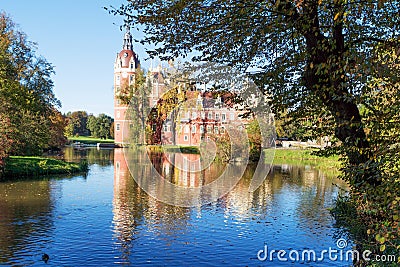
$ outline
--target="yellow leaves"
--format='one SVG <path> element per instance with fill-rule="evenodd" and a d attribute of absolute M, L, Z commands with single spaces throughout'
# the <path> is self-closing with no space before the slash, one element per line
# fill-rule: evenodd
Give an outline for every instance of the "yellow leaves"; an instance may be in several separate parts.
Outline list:
<path fill-rule="evenodd" d="M 380 247 L 382 248 L 383 245 L 383 250 L 380 251 L 383 251 L 385 250 L 385 246 L 384 243 L 386 242 L 386 238 L 385 237 L 380 235 L 381 234 L 377 234 L 375 237 L 376 241 L 380 243 L 381 245 Z"/>
<path fill-rule="evenodd" d="M 340 14 L 340 12 L 336 13 L 334 17 L 334 21 L 335 21 L 339 18 Z"/>
<path fill-rule="evenodd" d="M 313 69 L 314 65 L 311 61 L 310 66 L 310 68 Z"/>

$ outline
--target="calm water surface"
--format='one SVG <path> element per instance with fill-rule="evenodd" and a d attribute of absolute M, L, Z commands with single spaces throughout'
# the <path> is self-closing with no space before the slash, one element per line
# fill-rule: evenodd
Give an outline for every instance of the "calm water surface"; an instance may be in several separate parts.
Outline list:
<path fill-rule="evenodd" d="M 58 177 L 37 180 L 0 183 L 0 266 L 140 266 L 144 265 L 151 266 L 347 266 L 351 263 L 326 261 L 320 262 L 280 262 L 276 259 L 272 262 L 257 260 L 257 252 L 267 245 L 269 249 L 299 250 L 312 249 L 319 251 L 331 247 L 336 248 L 335 229 L 328 209 L 339 190 L 334 184 L 341 184 L 337 180 L 310 166 L 300 166 L 287 165 L 275 166 L 260 188 L 253 193 L 247 192 L 253 169 L 248 169 L 233 191 L 211 204 L 192 208 L 175 207 L 157 201 L 139 188 L 124 164 L 122 150 L 100 150 L 92 149 L 80 151 L 67 149 L 65 153 L 66 160 L 77 161 L 84 157 L 89 161 L 90 170 L 86 176 Z M 200 176 L 192 176 L 177 172 L 170 176 L 160 154 L 155 154 L 157 169 L 174 183 L 189 186 L 198 185 L 218 171 L 221 166 L 213 166 Z M 43 253 L 47 253 L 51 258 L 46 265 L 41 259 Z"/>

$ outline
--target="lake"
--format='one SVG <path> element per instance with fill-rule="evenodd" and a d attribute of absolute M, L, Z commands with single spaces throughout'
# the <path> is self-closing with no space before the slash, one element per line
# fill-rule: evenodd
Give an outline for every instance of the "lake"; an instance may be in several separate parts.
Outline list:
<path fill-rule="evenodd" d="M 90 169 L 87 174 L 68 177 L 60 176 L 0 183 L 0 265 L 5 266 L 170 266 L 348 266 L 352 263 L 326 259 L 313 261 L 297 259 L 295 251 L 314 250 L 318 258 L 320 251 L 336 248 L 339 229 L 334 228 L 334 220 L 330 215 L 329 210 L 343 183 L 332 176 L 301 162 L 295 165 L 274 165 L 269 175 L 257 190 L 250 193 L 248 189 L 254 170 L 252 166 L 247 167 L 243 176 L 229 193 L 208 204 L 186 207 L 174 206 L 161 202 L 141 189 L 136 181 L 145 182 L 151 171 L 139 162 L 135 165 L 142 173 L 141 177 L 132 177 L 125 161 L 122 149 L 97 150 L 93 149 L 75 150 L 67 147 L 64 157 L 69 161 L 88 160 Z M 155 153 L 150 156 L 152 164 L 165 180 L 180 186 L 195 188 L 205 184 L 210 184 L 223 168 L 220 164 L 213 164 L 199 174 L 191 175 L 175 168 L 166 160 L 164 153 Z M 277 252 L 269 258 L 271 250 L 286 250 L 286 261 L 279 260 Z M 160 185 L 152 184 L 159 194 L 166 194 L 170 191 L 160 191 Z M 42 260 L 43 253 L 47 253 L 50 258 L 46 265 Z"/>

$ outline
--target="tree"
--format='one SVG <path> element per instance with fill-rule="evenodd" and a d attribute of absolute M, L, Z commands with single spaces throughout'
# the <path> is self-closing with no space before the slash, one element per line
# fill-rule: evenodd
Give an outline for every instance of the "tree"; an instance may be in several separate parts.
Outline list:
<path fill-rule="evenodd" d="M 98 137 L 99 127 L 99 125 L 97 117 L 93 115 L 89 115 L 88 119 L 87 120 L 86 128 L 90 131 L 90 134 L 94 137 Z"/>
<path fill-rule="evenodd" d="M 148 115 L 150 111 L 150 107 L 149 98 L 152 86 L 152 82 L 150 77 L 147 78 L 142 68 L 137 68 L 135 74 L 135 79 L 133 85 L 126 85 L 122 87 L 121 94 L 119 97 L 123 104 L 129 104 L 129 108 L 127 112 L 127 116 L 129 120 L 137 122 L 130 125 L 129 138 L 132 144 L 145 144 L 145 133 L 143 133 L 143 129 L 145 129 L 146 120 Z"/>
<path fill-rule="evenodd" d="M 113 119 L 111 117 L 104 114 L 99 114 L 99 116 L 97 117 L 93 115 L 89 115 L 87 120 L 87 124 L 86 126 L 87 128 L 90 132 L 93 137 L 99 138 L 106 139 L 111 137 L 111 128 L 113 123 Z"/>
<path fill-rule="evenodd" d="M 48 144 L 48 147 L 52 149 L 58 149 L 62 147 L 66 144 L 67 140 L 67 139 L 64 134 L 66 125 L 66 121 L 63 115 L 57 110 L 55 108 L 53 113 L 49 118 L 51 122 L 49 132 L 50 136 L 50 140 Z"/>
<path fill-rule="evenodd" d="M 87 136 L 91 134 L 86 126 L 87 126 L 88 115 L 86 111 L 74 111 L 73 113 L 69 112 L 66 114 L 67 120 L 67 125 L 65 130 L 65 134 L 69 136 L 76 136 L 74 135 L 81 136 Z"/>
<path fill-rule="evenodd" d="M 11 124 L 10 120 L 4 113 L 3 115 L 0 111 L 0 137 L 1 135 L 0 142 L 0 178 L 1 178 L 3 170 L 4 162 L 4 158 L 8 157 L 10 153 L 12 147 L 13 141 L 12 135 L 15 130 L 15 129 Z"/>
<path fill-rule="evenodd" d="M 368 249 L 376 253 L 397 254 L 400 248 L 400 230 L 399 226 L 400 218 L 400 204 L 399 200 L 400 184 L 400 137 L 399 133 L 400 129 L 400 103 L 399 98 L 400 90 L 400 51 L 396 48 L 384 48 L 380 47 L 371 51 L 377 62 L 376 67 L 380 70 L 369 81 L 362 95 L 362 104 L 360 108 L 366 134 L 375 158 L 369 164 L 374 164 L 376 168 L 380 170 L 380 184 L 376 186 L 367 184 L 363 184 L 352 190 L 351 195 L 338 199 L 333 213 L 339 225 L 347 227 L 355 240 L 361 240 L 362 249 Z M 356 175 L 353 173 L 365 171 L 360 168 L 356 168 L 346 165 L 345 175 Z"/>
<path fill-rule="evenodd" d="M 143 24 L 145 34 L 142 43 L 160 44 L 149 54 L 160 55 L 164 60 L 182 55 L 186 56 L 193 51 L 200 51 L 201 54 L 193 59 L 227 63 L 245 70 L 249 67 L 256 66 L 261 70 L 254 78 L 262 88 L 272 95 L 275 112 L 285 109 L 295 110 L 297 105 L 325 107 L 334 120 L 335 124 L 334 133 L 346 149 L 345 153 L 352 165 L 364 164 L 373 156 L 367 151 L 370 145 L 365 135 L 361 118 L 357 105 L 359 95 L 370 73 L 372 62 L 369 51 L 379 42 L 394 46 L 399 43 L 394 37 L 400 35 L 396 25 L 399 25 L 398 8 L 395 1 L 364 1 L 360 3 L 351 1 L 320 1 L 316 0 L 294 1 L 237 1 L 233 0 L 213 1 L 203 1 L 199 0 L 164 2 L 148 0 L 146 1 L 132 1 L 110 12 L 126 15 L 126 23 Z M 378 183 L 371 174 L 354 177 L 355 182 L 366 181 Z"/>
<path fill-rule="evenodd" d="M 29 41 L 26 35 L 18 30 L 10 18 L 5 13 L 0 13 L 0 118 L 1 122 L 0 131 L 1 138 L 0 155 L 0 165 L 4 164 L 4 158 L 14 154 L 25 155 L 34 155 L 39 154 L 50 146 L 55 146 L 60 147 L 62 144 L 61 137 L 58 128 L 62 123 L 57 119 L 60 119 L 57 109 L 60 105 L 59 101 L 55 97 L 53 91 L 53 82 L 50 77 L 54 74 L 53 66 L 43 58 L 35 54 L 35 44 Z M 58 136 L 51 136 L 54 134 Z"/>
<path fill-rule="evenodd" d="M 111 117 L 101 113 L 97 119 L 99 126 L 99 128 L 98 137 L 104 139 L 110 138 L 110 129 L 113 122 L 113 120 Z"/>

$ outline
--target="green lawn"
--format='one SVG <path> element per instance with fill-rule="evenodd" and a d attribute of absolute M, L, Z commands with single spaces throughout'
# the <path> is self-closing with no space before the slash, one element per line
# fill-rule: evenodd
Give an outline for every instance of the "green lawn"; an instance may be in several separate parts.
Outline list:
<path fill-rule="evenodd" d="M 105 143 L 114 143 L 114 139 L 104 139 L 96 138 L 88 136 L 80 136 L 78 137 L 68 137 L 68 140 L 71 142 L 78 142 L 86 144 L 90 144 Z"/>
<path fill-rule="evenodd" d="M 313 149 L 275 149 L 275 155 L 273 163 L 276 164 L 280 164 L 303 165 L 308 165 L 313 166 L 319 168 L 323 170 L 331 170 L 338 173 L 341 165 L 340 161 L 338 156 L 323 157 L 312 155 Z"/>
<path fill-rule="evenodd" d="M 69 174 L 87 171 L 88 167 L 87 162 L 75 163 L 66 162 L 61 160 L 54 159 L 41 157 L 34 157 L 12 156 L 6 160 L 6 163 L 4 171 L 4 177 L 7 178 L 32 177 L 37 177 L 42 175 L 57 174 Z"/>

